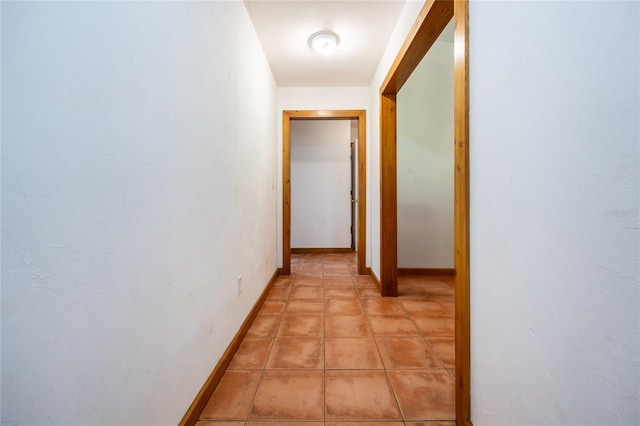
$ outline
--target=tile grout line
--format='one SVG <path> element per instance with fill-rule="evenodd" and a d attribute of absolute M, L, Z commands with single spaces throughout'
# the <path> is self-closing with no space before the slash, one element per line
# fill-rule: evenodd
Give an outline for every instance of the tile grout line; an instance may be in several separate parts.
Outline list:
<path fill-rule="evenodd" d="M 402 309 L 405 313 L 407 317 L 412 323 L 420 333 L 420 337 L 424 340 L 435 355 L 441 364 L 443 368 L 419 369 L 419 371 L 434 370 L 440 370 L 444 369 L 451 378 L 451 374 L 442 360 L 439 354 L 435 350 L 432 346 L 430 341 L 428 340 L 428 336 L 419 328 L 414 320 L 413 315 L 409 312 L 407 310 L 404 305 L 400 304 Z M 404 413 L 403 415 L 403 419 L 406 425 L 406 421 L 404 418 Z M 455 386 L 455 378 L 453 378 L 454 384 Z M 427 297 L 425 300 L 429 300 Z M 436 335 L 431 337 L 437 337 Z M 432 421 L 431 419 L 426 421 Z M 440 304 L 437 300 L 438 304 Z"/>
<path fill-rule="evenodd" d="M 371 324 L 370 317 L 367 313 L 364 306 L 364 300 L 360 298 L 363 310 L 363 311 L 367 320 L 374 343 L 382 364 L 386 379 L 395 401 L 397 410 L 400 415 L 403 425 L 406 424 L 405 420 L 405 416 L 403 411 L 400 406 L 396 392 L 394 388 L 390 379 L 388 369 L 384 359 L 382 356 L 378 342 L 378 339 L 375 333 Z M 381 296 L 379 300 L 384 300 Z"/>
<path fill-rule="evenodd" d="M 455 378 L 452 374 L 450 370 L 446 365 L 437 351 L 433 347 L 428 337 L 439 337 L 437 336 L 429 336 L 425 333 L 421 331 L 417 324 L 414 320 L 413 315 L 410 314 L 402 304 L 401 308 L 405 313 L 407 317 L 412 323 L 420 333 L 420 335 L 435 355 L 440 363 L 441 363 L 442 367 L 452 379 L 455 385 Z M 442 306 L 439 301 L 435 300 L 435 302 Z M 430 300 L 429 298 L 424 300 Z M 452 336 L 445 336 L 450 337 Z M 446 337 L 442 336 L 440 337 Z"/>
<path fill-rule="evenodd" d="M 420 337 L 425 341 L 431 350 L 433 352 L 444 369 L 448 371 L 444 362 L 440 356 L 437 352 L 433 347 L 428 339 L 428 336 L 423 332 L 422 332 L 413 319 L 411 313 L 407 311 L 405 307 L 400 303 L 400 308 L 404 311 L 406 316 L 412 323 L 420 333 Z M 435 335 L 431 337 L 436 337 Z"/>
<path fill-rule="evenodd" d="M 249 424 L 251 414 L 253 410 L 254 405 L 258 390 L 264 379 L 267 368 L 267 364 L 271 355 L 274 346 L 278 331 L 282 322 L 291 291 L 293 287 L 293 283 L 295 278 L 291 277 L 289 285 L 289 291 L 284 301 L 285 302 L 282 311 L 280 312 L 278 321 L 274 331 L 273 338 L 269 348 L 265 362 L 261 371 L 260 379 L 256 388 L 253 394 L 252 401 L 249 409 L 244 420 L 245 426 Z M 290 273 L 290 276 L 295 275 Z"/>
<path fill-rule="evenodd" d="M 326 332 L 325 328 L 326 320 L 326 305 L 324 295 L 325 297 L 325 275 L 324 258 L 323 254 L 322 273 L 322 307 L 323 321 L 322 319 L 323 333 L 322 348 L 323 354 L 322 363 L 323 371 L 322 386 L 323 394 L 322 413 L 322 417 L 323 423 L 325 426 L 327 421 L 326 404 L 326 386 L 327 382 L 326 365 Z"/>
<path fill-rule="evenodd" d="M 346 256 L 336 265 L 335 256 L 324 254 L 320 256 L 305 256 L 296 262 L 296 267 L 291 269 L 291 277 L 286 294 L 282 299 L 284 304 L 272 333 L 272 338 L 263 367 L 259 369 L 260 375 L 257 386 L 254 392 L 249 409 L 244 421 L 229 419 L 229 421 L 242 421 L 245 426 L 249 426 L 251 421 L 250 417 L 254 407 L 258 391 L 266 376 L 268 363 L 274 351 L 275 343 L 283 323 L 287 308 L 291 298 L 297 276 L 304 264 L 304 259 L 313 259 L 313 262 L 309 263 L 311 276 L 317 273 L 314 265 L 318 264 L 316 259 L 320 258 L 322 284 L 319 298 L 322 305 L 322 329 L 321 338 L 322 346 L 321 350 L 322 362 L 322 420 L 302 419 L 300 423 L 316 423 L 326 425 L 330 422 L 327 416 L 327 373 L 331 371 L 327 369 L 327 344 L 326 322 L 328 317 L 326 307 L 326 302 L 333 299 L 325 299 L 326 294 L 325 279 L 340 276 L 335 267 L 341 263 L 346 267 L 352 286 L 355 290 L 354 296 L 344 299 L 357 299 L 365 319 L 370 338 L 372 338 L 389 387 L 393 395 L 400 418 L 396 419 L 376 419 L 370 421 L 379 423 L 396 422 L 406 425 L 412 422 L 429 422 L 437 420 L 407 420 L 400 405 L 397 393 L 390 378 L 390 372 L 405 370 L 409 371 L 414 370 L 419 371 L 430 370 L 435 371 L 444 369 L 449 377 L 453 374 L 446 366 L 441 356 L 435 349 L 429 338 L 436 338 L 440 336 L 431 336 L 420 329 L 413 315 L 427 314 L 430 310 L 424 311 L 420 306 L 418 311 L 413 314 L 397 299 L 391 299 L 392 303 L 396 308 L 393 315 L 408 318 L 417 331 L 417 335 L 375 334 L 372 325 L 372 318 L 379 316 L 385 317 L 385 310 L 371 309 L 372 315 L 368 314 L 365 307 L 374 304 L 369 300 L 386 300 L 380 296 L 372 297 L 361 297 L 358 291 L 357 269 L 354 273 L 350 267 L 350 257 Z M 427 345 L 443 368 L 425 368 L 389 369 L 392 365 L 387 366 L 382 356 L 381 346 L 384 338 L 396 338 L 409 337 L 420 337 Z M 275 425 L 294 420 L 272 419 L 254 419 Z M 420 294 L 419 300 L 432 300 L 429 294 Z M 380 371 L 375 368 L 365 368 L 361 369 L 355 368 L 360 371 Z M 339 293 L 335 293 L 336 300 L 341 300 L 345 297 Z M 214 424 L 223 420 L 206 419 L 209 423 Z M 330 271 L 331 275 L 327 275 L 327 266 L 333 266 Z M 339 368 L 336 370 L 354 370 L 354 368 Z M 344 420 L 344 422 L 352 422 L 356 420 Z M 433 300 L 441 305 L 440 300 Z"/>

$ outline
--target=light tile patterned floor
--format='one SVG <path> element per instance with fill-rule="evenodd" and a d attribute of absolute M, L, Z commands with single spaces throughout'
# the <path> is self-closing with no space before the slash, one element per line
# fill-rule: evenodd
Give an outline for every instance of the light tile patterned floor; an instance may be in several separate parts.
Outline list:
<path fill-rule="evenodd" d="M 265 303 L 201 416 L 198 426 L 246 425 L 250 426 L 273 425 L 385 426 L 406 425 L 453 426 L 455 417 L 454 396 L 454 306 L 452 277 L 399 277 L 399 298 L 381 298 L 371 278 L 357 275 L 355 254 L 292 255 L 292 276 L 278 278 Z"/>

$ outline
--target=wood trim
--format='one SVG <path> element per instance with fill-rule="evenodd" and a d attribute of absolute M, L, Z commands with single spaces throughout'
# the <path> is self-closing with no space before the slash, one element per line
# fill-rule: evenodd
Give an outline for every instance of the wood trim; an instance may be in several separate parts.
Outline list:
<path fill-rule="evenodd" d="M 455 276 L 455 269 L 451 268 L 398 268 L 398 276 L 425 276 L 444 275 Z"/>
<path fill-rule="evenodd" d="M 350 248 L 291 248 L 291 254 L 305 254 L 328 253 L 353 253 L 354 249 Z"/>
<path fill-rule="evenodd" d="M 381 247 L 380 251 L 382 295 L 397 295 L 397 231 L 396 180 L 397 166 L 395 162 L 396 126 L 395 107 L 396 95 L 450 20 L 455 18 L 454 43 L 454 163 L 455 197 L 454 218 L 455 310 L 456 332 L 455 342 L 456 360 L 455 380 L 456 414 L 456 425 L 461 426 L 470 426 L 470 302 L 469 253 L 469 49 L 468 13 L 469 0 L 427 0 L 399 52 L 380 89 L 380 127 L 380 205 Z"/>
<path fill-rule="evenodd" d="M 454 59 L 454 160 L 455 165 L 454 182 L 454 265 L 457 273 L 454 280 L 455 286 L 455 343 L 456 415 L 458 426 L 471 424 L 470 377 L 470 247 L 469 225 L 470 221 L 469 195 L 470 191 L 469 168 L 469 37 L 468 0 L 455 0 Z"/>
<path fill-rule="evenodd" d="M 405 40 L 381 87 L 381 94 L 397 94 L 446 26 L 454 15 L 454 0 L 427 0 Z"/>
<path fill-rule="evenodd" d="M 358 144 L 357 148 L 358 156 L 358 227 L 357 235 L 358 237 L 357 244 L 357 262 L 358 274 L 362 275 L 367 274 L 366 259 L 366 203 L 367 203 L 366 188 L 366 114 L 364 113 L 358 117 Z"/>
<path fill-rule="evenodd" d="M 380 121 L 381 125 L 380 136 L 380 247 L 380 271 L 381 293 L 382 297 L 396 297 L 398 293 L 397 286 L 397 194 L 396 115 L 396 94 L 383 94 L 380 98 Z"/>
<path fill-rule="evenodd" d="M 376 275 L 371 268 L 367 268 L 367 273 L 372 279 L 379 291 L 381 291 L 381 283 L 379 279 Z"/>
<path fill-rule="evenodd" d="M 358 119 L 366 114 L 365 110 L 285 110 L 283 112 L 293 119 Z"/>
<path fill-rule="evenodd" d="M 424 5 L 393 63 L 381 87 L 380 108 L 380 151 L 380 219 L 381 233 L 380 253 L 382 296 L 396 297 L 398 292 L 397 287 L 397 183 L 396 138 L 397 125 L 396 112 L 396 95 L 449 22 L 453 17 L 454 9 L 453 0 L 428 0 Z"/>
<path fill-rule="evenodd" d="M 267 284 L 251 310 L 227 348 L 190 406 L 180 422 L 180 426 L 194 426 L 198 420 L 201 414 L 235 354 L 261 308 L 276 280 L 280 272 L 276 270 Z"/>
<path fill-rule="evenodd" d="M 291 186 L 290 177 L 291 173 L 290 154 L 290 123 L 292 115 L 291 111 L 283 111 L 283 158 L 282 162 L 283 178 L 283 243 L 283 256 L 282 275 L 290 275 L 291 265 L 291 240 L 290 236 L 291 220 Z"/>
<path fill-rule="evenodd" d="M 283 115 L 283 251 L 283 258 L 282 275 L 290 275 L 291 266 L 291 237 L 290 233 L 291 223 L 291 170 L 290 166 L 291 138 L 291 120 L 310 119 L 320 120 L 345 119 L 358 119 L 358 210 L 357 257 L 358 274 L 366 273 L 366 166 L 366 110 L 284 110 Z"/>

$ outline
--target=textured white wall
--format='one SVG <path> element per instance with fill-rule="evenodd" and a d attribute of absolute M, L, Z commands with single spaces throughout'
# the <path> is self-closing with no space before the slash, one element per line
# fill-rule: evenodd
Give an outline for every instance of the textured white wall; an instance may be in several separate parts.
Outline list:
<path fill-rule="evenodd" d="M 351 248 L 351 201 L 350 120 L 296 120 L 291 122 L 291 248 Z"/>
<path fill-rule="evenodd" d="M 276 171 L 276 89 L 274 79 L 242 2 L 12 2 L 2 4 L 2 422 L 8 424 L 160 425 L 177 424 L 275 270 L 276 199 L 274 186 Z M 236 295 L 236 276 L 244 276 L 244 293 Z"/>
<path fill-rule="evenodd" d="M 278 170 L 276 187 L 279 204 L 277 215 L 278 224 L 277 241 L 277 265 L 282 266 L 282 164 L 282 111 L 290 110 L 366 110 L 367 116 L 367 141 L 372 128 L 370 123 L 374 115 L 369 112 L 370 100 L 370 89 L 366 87 L 278 87 L 278 100 L 277 121 L 278 125 L 277 152 L 277 164 Z M 369 244 L 371 233 L 371 217 L 372 211 L 369 204 L 367 204 L 367 235 L 366 264 L 371 266 L 371 249 Z M 370 167 L 377 167 L 371 164 L 371 153 L 369 144 L 367 144 L 367 195 L 369 199 L 378 189 L 372 188 L 369 179 Z"/>
<path fill-rule="evenodd" d="M 639 177 L 640 4 L 636 2 L 579 1 L 575 2 L 470 2 L 471 319 L 472 417 L 474 425 L 572 424 L 577 425 L 640 425 L 639 376 L 640 345 L 639 252 Z"/>
<path fill-rule="evenodd" d="M 453 43 L 437 41 L 432 47 L 397 95 L 397 164 L 398 230 L 398 266 L 412 268 L 454 268 L 453 224 L 454 190 L 453 89 Z"/>

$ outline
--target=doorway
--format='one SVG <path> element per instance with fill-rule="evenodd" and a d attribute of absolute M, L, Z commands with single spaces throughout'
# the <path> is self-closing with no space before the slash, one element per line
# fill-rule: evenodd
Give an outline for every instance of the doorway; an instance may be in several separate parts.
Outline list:
<path fill-rule="evenodd" d="M 291 167 L 291 254 L 318 253 L 344 253 L 355 252 L 352 242 L 352 193 L 351 140 L 358 135 L 351 135 L 351 122 L 356 120 L 342 119 L 329 120 L 297 119 L 290 122 L 291 145 L 290 159 Z"/>
<path fill-rule="evenodd" d="M 468 70 L 469 62 L 468 0 L 427 0 L 386 77 L 380 89 L 380 115 L 381 119 L 380 142 L 380 272 L 381 292 L 383 296 L 396 297 L 398 292 L 397 249 L 397 165 L 396 142 L 396 101 L 398 92 L 429 50 L 448 23 L 454 18 L 454 233 L 455 305 L 455 379 L 456 423 L 460 426 L 470 424 L 470 350 L 469 253 L 469 98 Z"/>
<path fill-rule="evenodd" d="M 397 94 L 397 133 L 396 137 L 397 167 L 397 207 L 399 296 L 403 294 L 403 275 L 438 276 L 448 275 L 452 281 L 454 272 L 453 221 L 454 193 L 453 92 L 453 21 L 451 21 Z"/>
<path fill-rule="evenodd" d="M 351 198 L 356 206 L 357 214 L 356 246 L 358 274 L 367 274 L 365 249 L 366 239 L 366 110 L 333 110 L 329 111 L 307 110 L 283 111 L 283 253 L 283 264 L 281 274 L 289 275 L 291 271 L 291 120 L 357 120 L 358 131 L 357 146 L 357 198 Z"/>

